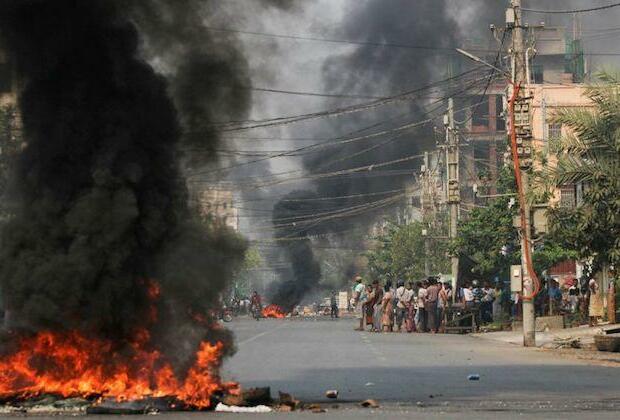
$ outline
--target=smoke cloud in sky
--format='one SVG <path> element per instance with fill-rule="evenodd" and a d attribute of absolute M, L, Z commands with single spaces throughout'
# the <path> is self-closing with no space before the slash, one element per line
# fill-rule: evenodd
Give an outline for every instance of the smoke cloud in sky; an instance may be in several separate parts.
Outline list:
<path fill-rule="evenodd" d="M 479 40 L 493 48 L 497 45 L 490 34 L 489 25 L 503 26 L 507 1 L 486 0 L 378 1 L 355 2 L 344 0 L 333 2 L 324 12 L 310 7 L 305 11 L 322 24 L 313 31 L 311 27 L 304 32 L 290 28 L 288 33 L 338 39 L 453 48 L 466 40 Z M 447 77 L 451 56 L 445 52 L 386 47 L 306 43 L 277 40 L 277 45 L 293 56 L 307 48 L 323 60 L 307 60 L 307 67 L 320 69 L 321 80 L 299 76 L 280 67 L 274 86 L 295 87 L 299 90 L 363 95 L 380 97 L 418 87 Z M 274 173 L 302 167 L 306 173 L 319 173 L 351 168 L 398 159 L 434 148 L 436 137 L 431 124 L 390 141 L 388 136 L 326 149 L 287 161 L 285 165 L 274 159 L 270 165 Z M 384 130 L 407 122 L 423 120 L 430 107 L 430 100 L 425 99 L 396 106 L 389 106 L 358 114 L 306 123 L 267 132 L 290 137 L 337 138 L 375 124 L 382 124 L 363 133 Z M 413 173 L 417 171 L 421 162 L 413 162 L 388 167 L 392 170 L 407 169 L 411 172 L 388 176 L 335 177 L 302 184 L 308 196 L 315 194 L 321 197 L 338 196 L 396 190 L 413 181 Z M 587 57 L 591 69 L 613 61 L 613 57 L 595 54 L 619 51 L 613 40 L 592 37 L 592 29 L 617 26 L 618 10 L 609 13 L 580 15 L 580 21 L 585 47 L 595 55 Z M 318 224 L 306 230 L 310 236 L 331 230 L 335 235 L 313 239 L 313 243 L 352 247 L 358 240 L 356 228 L 369 225 L 376 217 L 385 214 L 386 208 L 343 219 L 336 225 L 326 226 Z M 277 113 L 265 115 L 266 107 L 259 107 L 261 117 L 287 115 L 337 107 L 356 102 L 350 99 L 325 99 L 321 101 L 306 98 L 277 96 L 280 106 Z M 564 2 L 547 0 L 523 2 L 525 7 L 554 10 L 606 4 L 606 1 L 585 2 L 576 0 Z M 567 27 L 569 36 L 573 27 L 572 15 L 550 15 L 526 14 L 525 18 L 531 25 L 544 21 L 547 26 L 561 25 Z M 376 199 L 366 197 L 328 202 L 332 209 L 360 205 Z M 316 203 L 314 210 L 304 209 L 299 215 L 324 211 L 325 202 Z M 484 82 L 471 91 L 480 94 L 484 87 Z M 291 282 L 288 274 L 281 277 L 284 283 Z M 288 148 L 300 147 L 300 143 L 289 143 Z M 330 14 L 338 16 L 339 21 L 330 21 Z M 286 143 L 275 143 L 281 148 Z"/>

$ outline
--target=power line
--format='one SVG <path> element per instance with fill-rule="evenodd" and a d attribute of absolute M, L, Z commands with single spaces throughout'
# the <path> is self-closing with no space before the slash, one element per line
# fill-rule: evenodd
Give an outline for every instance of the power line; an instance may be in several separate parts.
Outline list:
<path fill-rule="evenodd" d="M 328 98 L 362 99 L 367 100 L 369 99 L 376 100 L 384 99 L 386 97 L 363 95 L 332 94 L 324 93 L 313 92 L 295 91 L 267 88 L 249 87 L 244 89 L 246 89 L 254 91 L 272 93 L 276 93 L 289 95 L 306 96 Z"/>
<path fill-rule="evenodd" d="M 228 170 L 268 160 L 276 158 L 289 156 L 302 151 L 314 151 L 321 148 L 354 142 L 377 137 L 392 133 L 400 132 L 405 130 L 409 130 L 432 122 L 435 118 L 428 118 L 428 119 L 403 125 L 395 128 L 384 130 L 379 132 L 366 135 L 349 138 L 345 136 L 319 143 L 312 144 L 283 153 L 276 154 L 259 158 L 244 162 L 235 163 L 223 168 L 218 168 L 195 172 L 187 176 L 194 177 Z M 380 123 L 368 126 L 349 134 L 350 135 L 361 132 L 382 124 Z M 475 82 L 483 80 L 487 80 L 490 76 L 486 76 L 473 81 Z M 422 115 L 427 115 L 435 110 L 431 110 Z M 450 95 L 447 95 L 442 99 L 444 100 Z M 432 103 L 434 104 L 441 101 L 439 100 Z M 463 110 L 468 109 L 468 107 L 461 109 Z M 469 86 L 473 87 L 474 83 Z"/>
<path fill-rule="evenodd" d="M 620 6 L 620 3 L 615 3 L 613 4 L 585 9 L 571 10 L 542 10 L 525 8 L 521 8 L 522 12 L 523 11 L 534 13 L 551 14 L 570 14 L 583 13 L 603 10 L 613 8 Z"/>
<path fill-rule="evenodd" d="M 224 127 L 219 130 L 225 132 L 229 132 L 285 125 L 330 116 L 337 116 L 364 111 L 393 103 L 393 102 L 406 101 L 417 99 L 417 94 L 422 91 L 430 89 L 452 81 L 460 79 L 481 69 L 482 65 L 454 76 L 437 81 L 424 86 L 407 91 L 388 97 L 360 104 L 337 108 L 318 112 L 260 120 L 232 121 L 212 124 L 216 127 Z"/>
<path fill-rule="evenodd" d="M 279 34 L 242 30 L 230 28 L 224 28 L 206 27 L 207 30 L 218 32 L 224 32 L 263 37 L 298 40 L 305 41 L 329 43 L 364 46 L 384 47 L 388 47 L 406 49 L 434 51 L 444 51 L 447 53 L 454 54 L 454 47 L 423 45 L 418 45 L 388 42 L 359 41 L 355 40 L 349 40 L 308 36 L 284 34 Z M 481 49 L 476 52 L 488 52 L 485 50 Z"/>

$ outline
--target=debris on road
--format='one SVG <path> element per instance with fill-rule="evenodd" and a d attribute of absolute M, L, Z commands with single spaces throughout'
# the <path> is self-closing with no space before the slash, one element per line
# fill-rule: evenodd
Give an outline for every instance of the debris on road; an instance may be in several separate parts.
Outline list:
<path fill-rule="evenodd" d="M 293 411 L 299 409 L 302 405 L 301 401 L 297 400 L 290 394 L 280 391 L 279 392 L 279 407 L 280 411 Z"/>
<path fill-rule="evenodd" d="M 367 387 L 371 387 L 376 385 L 372 382 L 368 382 L 364 385 Z"/>
<path fill-rule="evenodd" d="M 599 351 L 610 352 L 620 352 L 620 334 L 608 334 L 606 335 L 600 334 L 594 336 L 594 339 L 596 347 Z"/>
<path fill-rule="evenodd" d="M 237 413 L 269 413 L 273 411 L 270 407 L 264 405 L 260 405 L 251 407 L 229 406 L 223 403 L 218 403 L 215 409 L 216 412 Z"/>
<path fill-rule="evenodd" d="M 379 408 L 380 406 L 378 402 L 376 400 L 372 399 L 368 399 L 359 404 L 363 407 L 368 408 Z"/>
<path fill-rule="evenodd" d="M 576 349 L 581 348 L 581 339 L 578 337 L 572 337 L 555 337 L 552 343 L 552 347 L 555 349 L 574 348 Z"/>
<path fill-rule="evenodd" d="M 339 393 L 338 390 L 330 390 L 326 391 L 325 395 L 327 398 L 334 399 L 338 398 Z"/>
<path fill-rule="evenodd" d="M 270 387 L 261 387 L 259 388 L 251 388 L 246 390 L 242 390 L 239 395 L 230 394 L 225 397 L 222 402 L 225 405 L 229 406 L 252 407 L 263 405 L 269 406 L 272 402 Z"/>
<path fill-rule="evenodd" d="M 304 409 L 312 412 L 313 413 L 325 413 L 326 411 L 325 409 L 318 404 L 311 404 L 305 407 L 304 408 Z"/>

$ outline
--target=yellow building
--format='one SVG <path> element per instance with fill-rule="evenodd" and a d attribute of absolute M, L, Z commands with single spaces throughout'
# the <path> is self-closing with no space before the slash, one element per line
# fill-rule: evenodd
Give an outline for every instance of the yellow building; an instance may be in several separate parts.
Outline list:
<path fill-rule="evenodd" d="M 539 84 L 530 86 L 529 91 L 532 97 L 531 113 L 532 123 L 533 146 L 535 153 L 541 156 L 548 165 L 555 165 L 555 159 L 550 150 L 550 143 L 563 135 L 567 135 L 566 128 L 559 124 L 553 122 L 553 117 L 558 110 L 566 108 L 580 108 L 592 106 L 591 101 L 584 95 L 586 87 L 582 84 L 565 83 L 567 84 Z M 580 202 L 582 191 L 582 186 L 573 184 L 559 187 L 549 204 L 565 207 L 574 207 Z"/>

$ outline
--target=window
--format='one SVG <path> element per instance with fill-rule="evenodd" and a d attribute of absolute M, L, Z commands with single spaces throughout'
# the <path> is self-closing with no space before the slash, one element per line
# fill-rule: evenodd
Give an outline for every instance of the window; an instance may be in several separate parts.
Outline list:
<path fill-rule="evenodd" d="M 562 124 L 555 123 L 551 123 L 549 124 L 548 125 L 548 139 L 551 143 L 552 142 L 561 138 L 562 134 Z"/>
<path fill-rule="evenodd" d="M 488 102 L 484 96 L 473 96 L 472 98 L 471 105 L 473 106 L 472 113 L 472 126 L 488 126 L 489 122 L 488 113 Z"/>
<path fill-rule="evenodd" d="M 538 84 L 542 84 L 544 79 L 543 78 L 544 73 L 542 65 L 533 65 L 532 68 L 531 72 L 531 76 L 533 80 L 534 83 Z"/>
<path fill-rule="evenodd" d="M 497 95 L 495 96 L 496 108 L 496 130 L 499 131 L 505 131 L 506 129 L 506 124 L 505 120 L 502 115 L 503 113 L 503 99 L 502 95 Z"/>
<path fill-rule="evenodd" d="M 559 206 L 563 208 L 574 208 L 576 205 L 576 189 L 574 184 L 565 185 L 560 187 L 560 192 L 561 194 Z"/>

